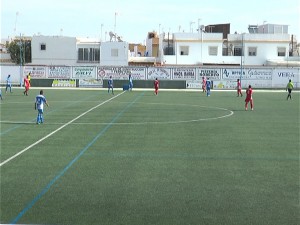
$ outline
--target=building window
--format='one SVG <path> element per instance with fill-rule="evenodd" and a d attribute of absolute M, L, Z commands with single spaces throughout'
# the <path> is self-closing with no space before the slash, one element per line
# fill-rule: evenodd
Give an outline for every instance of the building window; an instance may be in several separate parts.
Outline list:
<path fill-rule="evenodd" d="M 83 48 L 79 48 L 78 51 L 78 61 L 83 61 Z"/>
<path fill-rule="evenodd" d="M 189 55 L 189 46 L 180 46 L 180 55 Z"/>
<path fill-rule="evenodd" d="M 89 61 L 94 61 L 95 59 L 95 51 L 94 50 L 96 49 L 90 48 L 89 51 Z"/>
<path fill-rule="evenodd" d="M 217 56 L 218 54 L 218 47 L 216 46 L 209 46 L 209 55 L 212 56 Z"/>
<path fill-rule="evenodd" d="M 234 56 L 242 56 L 242 48 L 240 47 L 234 47 Z"/>
<path fill-rule="evenodd" d="M 118 57 L 118 49 L 111 49 L 111 56 L 114 57 Z"/>
<path fill-rule="evenodd" d="M 286 56 L 286 48 L 284 47 L 278 47 L 278 56 L 284 56 L 282 57 Z"/>
<path fill-rule="evenodd" d="M 40 44 L 40 50 L 41 50 L 45 51 L 46 49 L 46 44 Z"/>
<path fill-rule="evenodd" d="M 256 56 L 257 54 L 257 47 L 249 47 L 248 50 L 248 55 L 251 56 Z"/>
<path fill-rule="evenodd" d="M 94 55 L 95 53 L 95 60 L 93 61 L 100 62 L 100 49 L 96 48 L 97 49 L 93 49 L 95 50 Z"/>
<path fill-rule="evenodd" d="M 96 48 L 79 48 L 78 51 L 78 61 L 87 62 L 99 62 L 100 60 L 100 49 Z"/>
<path fill-rule="evenodd" d="M 84 48 L 83 51 L 83 61 L 89 61 L 89 57 L 88 59 L 89 53 L 89 49 L 88 48 Z"/>

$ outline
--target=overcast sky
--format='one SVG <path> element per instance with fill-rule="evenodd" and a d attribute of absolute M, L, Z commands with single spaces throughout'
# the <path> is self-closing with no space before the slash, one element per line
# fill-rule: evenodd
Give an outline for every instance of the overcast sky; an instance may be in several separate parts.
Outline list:
<path fill-rule="evenodd" d="M 1 0 L 1 39 L 11 37 L 18 35 L 32 36 L 36 34 L 49 35 L 59 35 L 75 37 L 85 37 L 96 38 L 104 40 L 109 40 L 109 31 L 115 31 L 125 41 L 133 43 L 144 43 L 148 32 L 152 31 L 163 32 L 178 32 L 180 26 L 181 31 L 190 32 L 191 28 L 195 33 L 199 23 L 205 25 L 223 23 L 231 23 L 231 28 L 230 33 L 239 32 L 237 33 L 248 32 L 248 25 L 261 25 L 266 21 L 265 23 L 283 24 L 289 25 L 289 33 L 297 35 L 298 42 L 300 39 L 300 9 L 299 0 L 211 0 L 207 1 L 195 0 L 149 0 L 147 1 L 141 0 L 34 0 Z"/>

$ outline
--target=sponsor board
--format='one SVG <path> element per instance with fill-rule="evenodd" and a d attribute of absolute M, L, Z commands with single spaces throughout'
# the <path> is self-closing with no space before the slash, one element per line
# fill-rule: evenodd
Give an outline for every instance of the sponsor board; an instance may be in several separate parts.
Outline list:
<path fill-rule="evenodd" d="M 196 69 L 194 68 L 190 68 L 181 67 L 177 68 L 173 68 L 172 71 L 172 79 L 175 80 L 189 80 L 187 79 L 195 80 L 196 78 Z"/>
<path fill-rule="evenodd" d="M 23 76 L 25 76 L 29 74 L 29 72 L 31 76 L 31 80 L 33 78 L 46 78 L 46 67 L 40 66 L 24 66 L 23 69 Z"/>
<path fill-rule="evenodd" d="M 65 79 L 70 79 L 71 77 L 71 67 L 55 66 L 50 66 L 48 70 L 47 78 Z"/>
<path fill-rule="evenodd" d="M 58 79 L 54 79 L 52 83 L 52 87 L 76 87 L 76 80 L 72 80 L 74 79 L 70 80 L 71 79 L 64 80 Z"/>

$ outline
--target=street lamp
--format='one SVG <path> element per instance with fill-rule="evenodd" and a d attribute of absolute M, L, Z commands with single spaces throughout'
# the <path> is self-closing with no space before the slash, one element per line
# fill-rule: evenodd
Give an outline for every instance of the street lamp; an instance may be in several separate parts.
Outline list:
<path fill-rule="evenodd" d="M 190 32 L 193 33 L 192 25 L 196 22 L 191 21 L 190 24 Z"/>
<path fill-rule="evenodd" d="M 265 23 L 268 21 L 263 21 L 263 33 L 265 33 Z"/>
<path fill-rule="evenodd" d="M 101 26 L 101 37 L 100 42 L 102 42 L 102 30 L 104 25 L 102 23 Z"/>
<path fill-rule="evenodd" d="M 199 18 L 198 21 L 198 34 L 200 31 L 200 24 L 201 18 Z"/>
<path fill-rule="evenodd" d="M 16 36 L 17 25 L 17 21 L 19 13 L 20 12 L 16 12 L 15 26 L 14 28 L 15 36 Z"/>

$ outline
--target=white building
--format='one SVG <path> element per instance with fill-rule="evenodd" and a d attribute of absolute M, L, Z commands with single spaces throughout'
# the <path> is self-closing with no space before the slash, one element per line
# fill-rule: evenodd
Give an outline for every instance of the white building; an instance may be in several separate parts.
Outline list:
<path fill-rule="evenodd" d="M 121 66 L 125 66 L 145 63 L 149 65 L 163 65 L 167 66 L 186 65 L 196 66 L 201 65 L 229 65 L 236 66 L 240 65 L 249 66 L 281 65 L 300 66 L 299 52 L 294 58 L 289 56 L 292 40 L 292 36 L 287 33 L 287 26 L 282 25 L 278 26 L 266 24 L 261 26 L 253 26 L 249 29 L 250 33 L 236 34 L 228 34 L 225 39 L 223 33 L 208 33 L 203 30 L 193 33 L 163 33 L 158 35 L 154 32 L 149 32 L 146 41 L 146 51 L 145 55 L 138 55 L 129 52 L 129 46 L 128 42 L 119 41 L 101 42 L 96 39 L 55 36 L 33 36 L 32 41 L 32 65 L 63 65 L 74 66 L 78 65 Z"/>
<path fill-rule="evenodd" d="M 129 58 L 129 43 L 125 42 L 102 42 L 101 45 L 100 62 L 100 66 L 128 66 Z"/>
<path fill-rule="evenodd" d="M 32 64 L 37 65 L 75 65 L 77 61 L 77 42 L 75 37 L 51 36 L 33 36 L 31 41 L 32 59 Z"/>
<path fill-rule="evenodd" d="M 289 57 L 289 50 L 291 39 L 290 35 L 285 33 L 279 34 L 262 34 L 256 33 L 228 34 L 228 39 L 223 39 L 222 33 L 207 33 L 202 32 L 198 33 L 175 33 L 167 37 L 163 33 L 160 44 L 164 53 L 161 58 L 162 64 L 167 65 L 239 65 L 241 64 L 251 66 L 260 66 L 279 63 L 289 60 L 290 62 L 294 61 L 299 63 L 299 57 Z"/>
<path fill-rule="evenodd" d="M 129 58 L 128 54 L 128 48 L 129 44 L 126 42 L 103 42 L 100 44 L 99 40 L 87 38 L 64 37 L 60 36 L 33 36 L 31 45 L 32 47 L 32 65 L 63 65 L 67 66 L 84 65 L 89 66 L 93 65 L 110 66 L 127 66 Z"/>

